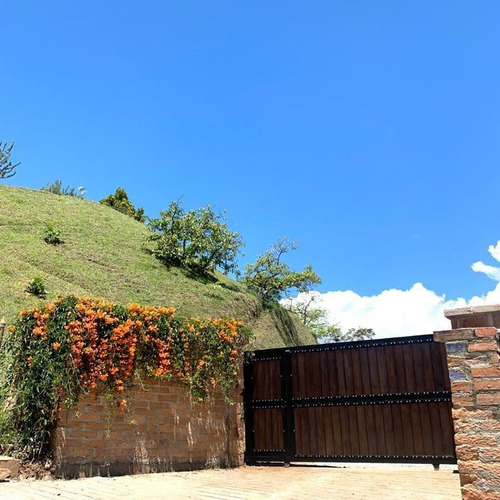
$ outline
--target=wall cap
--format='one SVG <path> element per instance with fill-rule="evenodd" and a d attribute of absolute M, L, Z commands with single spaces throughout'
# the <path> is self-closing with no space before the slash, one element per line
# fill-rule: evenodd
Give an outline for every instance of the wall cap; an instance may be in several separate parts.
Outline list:
<path fill-rule="evenodd" d="M 496 305 L 476 306 L 468 307 L 452 309 L 448 309 L 444 311 L 444 316 L 449 319 L 453 317 L 460 316 L 477 314 L 486 313 L 496 312 L 500 312 L 500 304 L 494 304 Z"/>

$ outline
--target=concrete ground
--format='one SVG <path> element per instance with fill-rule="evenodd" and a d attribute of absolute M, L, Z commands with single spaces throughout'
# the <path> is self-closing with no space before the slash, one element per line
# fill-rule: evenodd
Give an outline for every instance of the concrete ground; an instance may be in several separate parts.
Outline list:
<path fill-rule="evenodd" d="M 285 499 L 372 500 L 376 499 L 391 500 L 461 500 L 459 475 L 453 473 L 453 467 L 447 466 L 438 471 L 432 470 L 432 466 L 368 466 L 364 465 L 334 466 L 330 465 L 325 467 L 311 466 L 271 467 L 242 467 L 238 469 L 154 474 L 108 478 L 100 477 L 74 480 L 40 481 L 24 481 L 0 483 L 0 499 L 17 500 L 40 500 L 47 499 L 91 500 L 197 499 L 209 500 L 224 499 Z"/>

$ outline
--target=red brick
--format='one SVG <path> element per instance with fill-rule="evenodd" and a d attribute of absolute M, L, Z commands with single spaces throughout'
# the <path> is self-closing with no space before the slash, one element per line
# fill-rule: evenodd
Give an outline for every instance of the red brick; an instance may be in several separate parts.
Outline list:
<path fill-rule="evenodd" d="M 65 448 L 64 453 L 65 456 L 80 457 L 91 457 L 92 453 L 92 452 L 91 448 L 85 447 L 79 446 L 81 447 L 73 447 Z"/>
<path fill-rule="evenodd" d="M 93 439 L 88 439 L 83 442 L 87 447 L 94 448 L 98 448 L 107 447 L 107 441 L 105 438 L 104 440 L 100 439 L 101 440 Z"/>
<path fill-rule="evenodd" d="M 162 394 L 160 395 L 158 395 L 157 400 L 160 402 L 166 402 L 175 403 L 179 402 L 179 397 L 178 395 L 170 394 L 165 394 L 167 395 Z"/>
<path fill-rule="evenodd" d="M 474 338 L 474 330 L 469 328 L 465 328 L 463 329 L 456 329 L 452 330 L 438 331 L 434 332 L 434 340 L 437 342 L 445 342 L 465 340 L 469 340 Z"/>
<path fill-rule="evenodd" d="M 489 419 L 487 420 L 478 422 L 478 428 L 482 431 L 487 431 L 500 432 L 500 420 L 494 419 Z"/>
<path fill-rule="evenodd" d="M 156 392 L 148 391 L 139 391 L 134 395 L 134 399 L 140 401 L 151 401 L 156 402 L 157 400 L 158 395 Z"/>
<path fill-rule="evenodd" d="M 90 438 L 90 439 L 99 437 L 102 433 L 102 430 L 90 429 L 86 430 L 82 428 L 75 428 L 70 430 L 69 435 L 72 439 L 81 439 Z"/>
<path fill-rule="evenodd" d="M 479 405 L 496 405 L 500 404 L 500 393 L 496 393 L 494 392 L 492 393 L 478 393 L 476 397 L 477 403 Z"/>
<path fill-rule="evenodd" d="M 500 493 L 494 492 L 489 491 L 479 490 L 470 484 L 462 487 L 462 500 L 500 500 Z"/>
<path fill-rule="evenodd" d="M 464 461 L 478 460 L 479 456 L 478 450 L 479 449 L 468 446 L 462 445 L 463 446 L 458 446 L 456 449 L 456 454 L 458 459 Z"/>
<path fill-rule="evenodd" d="M 486 380 L 476 380 L 474 383 L 474 388 L 477 390 L 500 390 L 500 379 L 488 379 Z"/>
<path fill-rule="evenodd" d="M 477 476 L 474 474 L 468 474 L 462 473 L 464 474 L 460 474 L 460 484 L 462 487 L 468 484 L 472 484 L 473 483 L 477 480 Z"/>
<path fill-rule="evenodd" d="M 448 367 L 452 368 L 461 367 L 459 368 L 463 367 L 464 363 L 464 358 L 458 357 L 448 357 L 447 360 Z"/>
<path fill-rule="evenodd" d="M 472 383 L 463 381 L 452 381 L 451 384 L 451 390 L 455 392 L 471 392 L 472 388 Z"/>
<path fill-rule="evenodd" d="M 471 396 L 469 395 L 462 395 L 459 393 L 452 393 L 452 401 L 455 408 L 464 407 L 474 407 L 474 402 Z"/>
<path fill-rule="evenodd" d="M 134 415 L 131 419 L 129 423 L 130 423 L 130 425 L 142 425 L 146 424 L 148 417 L 144 415 Z"/>
<path fill-rule="evenodd" d="M 479 449 L 479 457 L 482 462 L 499 462 L 500 464 L 500 448 L 498 447 L 483 447 Z"/>
<path fill-rule="evenodd" d="M 467 445 L 471 447 L 494 447 L 498 446 L 498 442 L 495 437 L 479 434 L 473 434 L 455 433 L 455 444 L 458 446 L 463 445 Z"/>
<path fill-rule="evenodd" d="M 137 415 L 143 415 L 147 416 L 152 415 L 153 412 L 148 408 L 134 408 L 133 411 L 134 416 Z"/>
<path fill-rule="evenodd" d="M 458 419 L 454 421 L 454 428 L 456 433 L 461 433 L 468 434 L 472 432 L 476 432 L 476 430 L 478 426 L 478 422 L 470 418 L 464 418 L 462 419 Z"/>
<path fill-rule="evenodd" d="M 497 342 L 493 341 L 489 341 L 485 342 L 482 342 L 470 343 L 468 347 L 468 351 L 471 352 L 477 352 L 494 351 L 496 350 L 498 345 Z"/>
<path fill-rule="evenodd" d="M 488 463 L 480 462 L 476 468 L 479 476 L 497 478 L 500 476 L 500 463 Z"/>
<path fill-rule="evenodd" d="M 474 328 L 475 336 L 481 338 L 490 337 L 495 338 L 497 335 L 497 329 L 494 327 L 484 327 L 480 328 Z"/>
<path fill-rule="evenodd" d="M 478 366 L 476 367 L 472 367 L 471 369 L 471 373 L 473 378 L 494 377 L 500 377 L 500 367 L 494 366 Z"/>

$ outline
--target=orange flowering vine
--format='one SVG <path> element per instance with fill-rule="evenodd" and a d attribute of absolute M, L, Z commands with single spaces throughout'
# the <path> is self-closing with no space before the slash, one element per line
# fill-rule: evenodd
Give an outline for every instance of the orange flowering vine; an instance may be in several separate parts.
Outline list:
<path fill-rule="evenodd" d="M 78 297 L 62 297 L 42 307 L 22 311 L 6 345 L 14 360 L 9 378 L 23 397 L 18 399 L 14 425 L 24 425 L 29 438 L 26 445 L 33 448 L 42 439 L 41 451 L 48 446 L 49 434 L 43 430 L 54 424 L 63 394 L 67 403 L 75 402 L 82 393 L 106 392 L 112 395 L 120 408 L 125 409 L 130 405 L 123 396 L 136 375 L 141 374 L 167 380 L 175 379 L 187 384 L 196 400 L 203 400 L 217 389 L 229 397 L 239 370 L 242 345 L 248 340 L 248 333 L 241 322 L 231 318 L 202 318 L 184 319 L 176 315 L 174 308 L 143 306 L 136 303 L 123 307 L 99 298 Z"/>

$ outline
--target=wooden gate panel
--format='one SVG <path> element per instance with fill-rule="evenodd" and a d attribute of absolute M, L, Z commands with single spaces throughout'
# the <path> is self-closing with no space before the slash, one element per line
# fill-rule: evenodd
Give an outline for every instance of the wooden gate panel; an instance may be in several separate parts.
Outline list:
<path fill-rule="evenodd" d="M 378 461 L 452 463 L 456 461 L 454 448 L 450 385 L 444 346 L 433 341 L 431 336 L 392 339 L 257 351 L 247 358 L 245 366 L 245 413 L 247 436 L 246 462 L 307 460 L 332 461 Z"/>
<path fill-rule="evenodd" d="M 295 412 L 296 434 L 296 459 L 312 457 L 328 457 L 365 459 L 370 458 L 441 457 L 454 455 L 449 433 L 449 425 L 446 420 L 447 429 L 442 428 L 441 415 L 450 409 L 447 402 L 417 404 L 413 403 L 370 405 L 324 406 L 297 408 Z M 410 422 L 404 420 L 409 416 Z"/>
<path fill-rule="evenodd" d="M 280 360 L 266 360 L 253 365 L 253 373 L 254 381 L 252 398 L 255 400 L 276 400 L 281 398 Z"/>
<path fill-rule="evenodd" d="M 255 441 L 255 451 L 284 451 L 283 432 L 283 413 L 281 409 L 256 409 L 254 413 Z"/>

